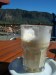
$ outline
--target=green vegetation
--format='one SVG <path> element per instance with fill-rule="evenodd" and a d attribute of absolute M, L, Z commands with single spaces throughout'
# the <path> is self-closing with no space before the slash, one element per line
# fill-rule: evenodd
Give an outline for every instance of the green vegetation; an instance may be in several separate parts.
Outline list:
<path fill-rule="evenodd" d="M 49 13 L 45 12 L 41 12 L 33 11 L 29 11 L 18 9 L 0 9 L 0 24 L 3 24 L 1 25 L 6 24 L 19 24 L 17 25 L 24 24 L 42 24 L 49 25 L 53 25 L 53 20 L 52 22 L 53 18 L 53 15 Z"/>

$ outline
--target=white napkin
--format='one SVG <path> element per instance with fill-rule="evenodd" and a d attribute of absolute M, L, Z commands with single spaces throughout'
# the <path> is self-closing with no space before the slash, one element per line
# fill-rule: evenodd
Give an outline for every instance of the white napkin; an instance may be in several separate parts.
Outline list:
<path fill-rule="evenodd" d="M 53 59 L 49 59 L 48 62 L 45 63 L 45 68 L 42 72 L 34 73 L 18 73 L 13 70 L 9 70 L 11 74 L 12 75 L 56 75 L 56 63 Z"/>

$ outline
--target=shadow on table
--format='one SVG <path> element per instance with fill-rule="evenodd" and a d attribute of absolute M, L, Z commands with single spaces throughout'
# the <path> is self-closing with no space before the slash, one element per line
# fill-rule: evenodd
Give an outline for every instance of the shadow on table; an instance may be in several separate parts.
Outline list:
<path fill-rule="evenodd" d="M 10 75 L 8 70 L 8 66 L 10 64 L 6 62 L 0 62 L 0 74 L 3 75 Z"/>
<path fill-rule="evenodd" d="M 49 51 L 55 55 L 54 58 L 55 61 L 56 59 L 56 49 L 50 49 Z"/>

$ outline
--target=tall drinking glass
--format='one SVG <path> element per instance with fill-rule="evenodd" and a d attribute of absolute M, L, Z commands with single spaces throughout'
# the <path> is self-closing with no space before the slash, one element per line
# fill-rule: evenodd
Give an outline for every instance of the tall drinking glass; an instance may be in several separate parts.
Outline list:
<path fill-rule="evenodd" d="M 24 50 L 23 60 L 23 64 L 26 71 L 29 72 L 37 72 L 41 71 L 41 68 L 43 68 L 45 63 L 47 49 L 49 45 L 51 36 L 51 32 L 52 28 L 51 26 L 39 25 L 21 25 L 21 34 L 22 46 Z"/>

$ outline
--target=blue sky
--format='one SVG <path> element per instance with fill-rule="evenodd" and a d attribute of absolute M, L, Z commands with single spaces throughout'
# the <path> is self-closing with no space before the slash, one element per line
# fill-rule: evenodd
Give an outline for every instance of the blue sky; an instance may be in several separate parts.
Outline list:
<path fill-rule="evenodd" d="M 6 9 L 21 9 L 31 11 L 39 11 L 44 12 L 55 13 L 56 15 L 56 0 L 10 0 L 10 3 L 7 5 L 5 5 L 1 8 Z"/>

